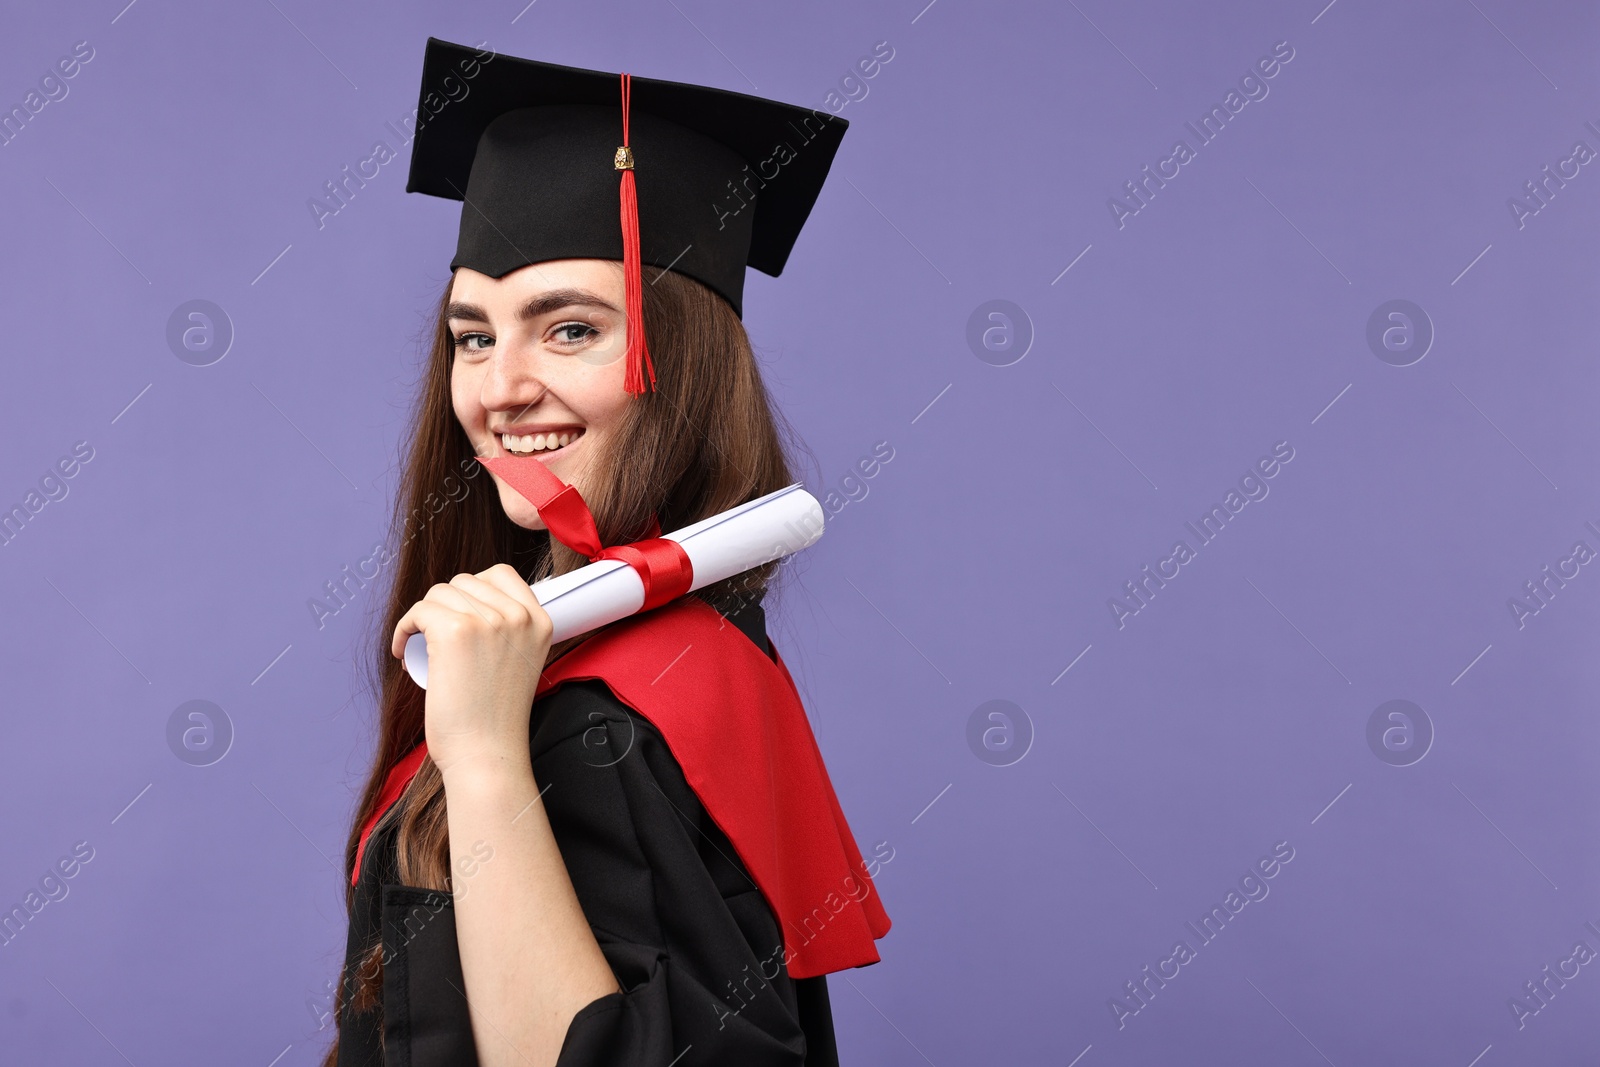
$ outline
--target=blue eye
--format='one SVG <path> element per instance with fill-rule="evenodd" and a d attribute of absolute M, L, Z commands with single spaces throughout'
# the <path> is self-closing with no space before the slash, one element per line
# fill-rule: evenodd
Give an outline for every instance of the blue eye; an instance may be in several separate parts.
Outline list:
<path fill-rule="evenodd" d="M 562 343 L 569 344 L 576 344 L 588 339 L 591 335 L 598 335 L 599 331 L 588 323 L 575 321 L 560 324 L 553 329 L 553 334 L 562 339 Z M 575 334 L 571 331 L 581 331 Z"/>
<path fill-rule="evenodd" d="M 452 346 L 459 351 L 469 351 L 478 352 L 486 350 L 487 346 L 478 347 L 470 343 L 475 339 L 482 339 L 492 346 L 493 338 L 486 334 L 478 332 L 469 332 L 452 338 Z"/>

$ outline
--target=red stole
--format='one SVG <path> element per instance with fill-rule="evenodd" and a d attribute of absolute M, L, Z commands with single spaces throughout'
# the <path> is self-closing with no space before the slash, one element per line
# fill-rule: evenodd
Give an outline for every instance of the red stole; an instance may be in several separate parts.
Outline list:
<path fill-rule="evenodd" d="M 661 734 L 707 812 L 728 837 L 776 917 L 784 936 L 787 973 L 798 979 L 879 962 L 874 940 L 887 934 L 890 923 L 836 797 L 796 687 L 780 657 L 773 660 L 700 598 L 686 595 L 659 609 L 632 616 L 604 628 L 544 669 L 535 699 L 569 680 L 600 679 L 621 701 L 651 722 Z M 357 873 L 368 836 L 381 813 L 399 796 L 421 762 L 424 743 L 391 769 L 376 810 L 364 826 L 356 859 Z"/>

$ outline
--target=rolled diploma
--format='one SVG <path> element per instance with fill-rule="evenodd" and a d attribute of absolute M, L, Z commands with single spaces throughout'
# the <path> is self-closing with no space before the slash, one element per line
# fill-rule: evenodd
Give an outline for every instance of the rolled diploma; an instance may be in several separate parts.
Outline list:
<path fill-rule="evenodd" d="M 799 482 L 664 536 L 681 544 L 693 568 L 691 592 L 815 544 L 824 531 L 824 513 L 819 503 Z M 644 602 L 644 585 L 634 568 L 619 560 L 607 559 L 531 584 L 531 590 L 554 624 L 552 644 L 638 613 Z M 424 634 L 417 632 L 408 637 L 404 653 L 405 668 L 420 687 L 427 689 L 427 652 Z"/>

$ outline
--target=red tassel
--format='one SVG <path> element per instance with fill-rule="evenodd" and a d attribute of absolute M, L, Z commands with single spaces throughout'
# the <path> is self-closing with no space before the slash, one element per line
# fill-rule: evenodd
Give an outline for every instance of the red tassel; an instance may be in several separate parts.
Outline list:
<path fill-rule="evenodd" d="M 618 151 L 615 166 L 622 171 L 620 183 L 620 215 L 623 243 L 623 257 L 627 327 L 625 390 L 636 396 L 646 391 L 645 374 L 649 376 L 649 390 L 655 390 L 655 375 L 645 340 L 643 323 L 642 270 L 635 177 L 629 138 L 629 110 L 631 91 L 631 75 L 622 73 L 621 78 L 623 145 Z"/>

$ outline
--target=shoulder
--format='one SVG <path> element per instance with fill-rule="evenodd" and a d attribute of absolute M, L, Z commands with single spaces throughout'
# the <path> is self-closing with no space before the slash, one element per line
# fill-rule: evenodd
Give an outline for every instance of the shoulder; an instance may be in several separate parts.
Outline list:
<path fill-rule="evenodd" d="M 681 767 L 660 730 L 644 715 L 627 705 L 600 679 L 569 680 L 536 702 L 530 726 L 530 754 L 539 784 L 560 783 L 568 801 L 585 794 L 591 800 L 603 792 L 665 796 L 677 805 L 699 808 Z"/>
<path fill-rule="evenodd" d="M 724 898 L 748 890 L 754 885 L 737 852 L 686 778 L 681 764 L 656 726 L 617 698 L 601 680 L 569 681 L 537 703 L 530 745 L 534 770 L 551 824 L 574 878 L 582 881 L 592 899 L 609 899 L 613 889 L 599 890 L 596 883 L 609 881 L 643 891 L 633 880 L 643 868 L 674 880 L 707 878 Z"/>
<path fill-rule="evenodd" d="M 631 729 L 641 728 L 659 740 L 661 735 L 647 718 L 627 705 L 602 678 L 579 675 L 561 683 L 534 703 L 530 725 L 532 752 L 537 756 L 564 742 L 583 737 L 597 727 L 613 724 Z M 765 615 L 760 599 L 744 599 L 717 609 L 728 640 L 749 641 L 770 659 L 775 657 L 765 631 Z M 619 640 L 627 642 L 627 630 L 615 631 Z"/>
<path fill-rule="evenodd" d="M 582 739 L 584 734 L 596 727 L 609 725 L 640 725 L 653 729 L 647 721 L 621 701 L 604 681 L 598 679 L 568 680 L 534 703 L 530 723 L 530 746 L 533 756 L 537 758 L 565 742 Z"/>

